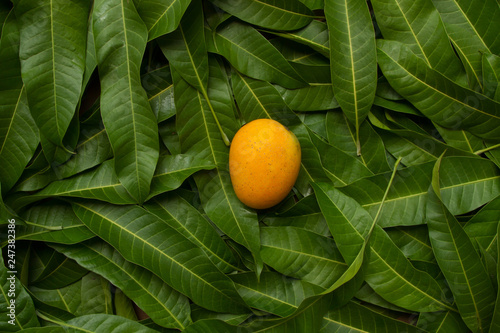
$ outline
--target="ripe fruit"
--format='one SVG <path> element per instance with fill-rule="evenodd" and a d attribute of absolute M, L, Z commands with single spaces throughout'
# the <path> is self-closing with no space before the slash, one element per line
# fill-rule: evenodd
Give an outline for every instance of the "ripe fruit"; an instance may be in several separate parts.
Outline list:
<path fill-rule="evenodd" d="M 294 134 L 278 122 L 270 119 L 256 119 L 244 125 L 236 134 L 231 143 L 229 157 L 229 170 L 233 187 L 238 198 L 249 207 L 257 209 L 264 209 L 274 206 L 286 197 L 295 183 L 299 172 L 301 161 L 301 152 L 299 142 Z"/>

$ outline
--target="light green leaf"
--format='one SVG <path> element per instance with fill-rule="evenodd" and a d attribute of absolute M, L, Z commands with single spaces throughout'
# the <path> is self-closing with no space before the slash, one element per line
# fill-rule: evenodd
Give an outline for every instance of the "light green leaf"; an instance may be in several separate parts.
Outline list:
<path fill-rule="evenodd" d="M 242 20 L 254 25 L 258 25 L 265 28 L 280 30 L 295 30 L 301 28 L 311 22 L 314 16 L 313 12 L 298 0 L 242 0 L 238 1 L 222 0 L 211 0 L 211 2 L 227 12 L 237 17 Z"/>
<path fill-rule="evenodd" d="M 233 313 L 240 313 L 246 310 L 232 282 L 214 266 L 202 250 L 186 238 L 151 213 L 138 206 L 116 206 L 94 202 L 73 202 L 73 208 L 78 217 L 92 230 L 118 250 L 127 260 L 144 267 L 154 272 L 167 283 L 175 289 L 186 295 L 194 302 L 210 310 Z"/>
<path fill-rule="evenodd" d="M 0 163 L 2 167 L 0 171 L 0 183 L 2 183 L 2 195 L 11 189 L 20 177 L 24 168 L 28 163 L 34 153 L 39 141 L 38 129 L 31 115 L 28 105 L 26 90 L 21 77 L 21 66 L 19 58 L 19 32 L 13 11 L 11 11 L 3 26 L 0 42 L 0 98 L 1 102 L 0 107 Z"/>
<path fill-rule="evenodd" d="M 142 89 L 139 69 L 147 41 L 147 30 L 131 1 L 126 2 L 119 0 L 107 1 L 97 0 L 94 5 L 93 17 L 94 35 L 101 87 L 101 114 L 115 157 L 114 161 L 117 177 L 137 202 L 143 202 L 149 193 L 150 185 L 158 158 L 159 143 L 157 121 L 151 109 L 146 92 Z"/>
<path fill-rule="evenodd" d="M 133 0 L 141 17 L 147 27 L 148 35 L 148 40 L 152 40 L 158 37 L 171 32 L 176 29 L 187 8 L 191 1 L 192 0 Z"/>
<path fill-rule="evenodd" d="M 75 1 L 70 4 L 63 0 L 55 0 L 48 2 L 36 2 L 28 0 L 21 0 L 15 2 L 15 10 L 21 34 L 19 55 L 23 80 L 26 86 L 27 95 L 31 113 L 43 136 L 54 145 L 62 147 L 64 137 L 75 112 L 81 95 L 83 76 L 85 68 L 86 45 L 88 17 L 90 9 L 90 2 L 83 0 Z"/>
<path fill-rule="evenodd" d="M 367 116 L 373 103 L 376 90 L 377 67 L 375 37 L 375 33 L 367 3 L 363 0 L 349 1 L 339 0 L 325 2 L 325 14 L 329 30 L 331 74 L 334 93 L 336 99 L 349 120 L 355 126 L 356 132 L 357 154 L 361 155 L 361 147 L 359 137 L 359 127 Z"/>
<path fill-rule="evenodd" d="M 293 110 L 298 111 L 316 111 L 333 109 L 339 107 L 339 106 L 334 96 L 331 84 L 315 84 L 307 87 L 295 89 L 288 89 L 278 86 L 275 87 L 281 95 L 286 104 Z"/>
<path fill-rule="evenodd" d="M 398 42 L 386 40 L 378 40 L 378 61 L 383 73 L 395 90 L 409 101 L 427 117 L 443 127 L 454 129 L 464 129 L 482 138 L 496 140 L 500 139 L 500 135 L 497 129 L 500 124 L 500 104 L 483 95 L 458 85 L 441 74 L 427 66 L 423 60 L 417 56 L 406 46 Z"/>
<path fill-rule="evenodd" d="M 84 267 L 102 276 L 119 288 L 129 297 L 158 324 L 167 327 L 183 329 L 190 323 L 188 299 L 165 284 L 162 280 L 152 273 L 141 267 L 133 264 L 125 260 L 117 251 L 107 244 L 101 241 L 93 241 L 81 243 L 70 247 L 64 246 L 52 246 L 58 251 L 75 260 Z"/>
<path fill-rule="evenodd" d="M 429 196 L 426 212 L 430 238 L 438 264 L 447 280 L 462 319 L 473 332 L 483 332 L 488 330 L 492 315 L 492 307 L 495 301 L 495 292 L 490 280 L 478 254 L 475 250 L 471 241 L 459 223 L 446 207 L 441 200 L 440 178 L 441 158 L 436 163 L 433 171 L 432 186 L 429 190 Z"/>

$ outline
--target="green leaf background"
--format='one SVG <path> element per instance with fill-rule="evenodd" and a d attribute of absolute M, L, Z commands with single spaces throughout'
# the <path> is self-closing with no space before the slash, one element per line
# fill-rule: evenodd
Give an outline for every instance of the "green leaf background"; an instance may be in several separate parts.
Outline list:
<path fill-rule="evenodd" d="M 140 0 L 48 1 L 14 0 L 0 2 L 0 267 L 1 332 L 271 332 L 275 333 L 354 332 L 497 332 L 500 326 L 500 39 L 500 8 L 497 0 Z M 237 200 L 229 175 L 229 146 L 239 127 L 257 118 L 277 119 L 298 137 L 302 153 L 300 172 L 292 192 L 279 204 L 266 210 L 253 210 Z M 14 317 L 7 305 L 15 303 Z"/>

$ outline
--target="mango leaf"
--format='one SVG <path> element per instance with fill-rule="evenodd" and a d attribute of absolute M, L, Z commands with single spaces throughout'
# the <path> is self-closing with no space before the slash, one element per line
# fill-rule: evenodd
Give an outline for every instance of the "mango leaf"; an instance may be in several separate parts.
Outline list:
<path fill-rule="evenodd" d="M 64 1 L 54 1 L 40 3 L 20 0 L 15 2 L 15 12 L 20 24 L 20 44 L 19 55 L 23 80 L 26 86 L 27 95 L 31 113 L 43 136 L 50 142 L 58 146 L 62 146 L 64 137 L 75 111 L 81 95 L 83 75 L 85 68 L 86 45 L 88 17 L 91 3 L 87 1 L 77 1 L 71 4 Z"/>
<path fill-rule="evenodd" d="M 21 197 L 15 204 L 23 206 L 29 203 L 49 197 L 62 196 L 96 199 L 117 204 L 130 204 L 135 202 L 127 190 L 120 183 L 116 176 L 113 166 L 113 160 L 108 160 L 100 165 L 94 170 L 88 171 L 67 179 L 53 182 L 42 190 L 32 195 Z"/>
<path fill-rule="evenodd" d="M 156 330 L 149 328 L 135 321 L 119 316 L 108 314 L 94 314 L 90 315 L 84 315 L 76 317 L 65 322 L 57 319 L 47 317 L 43 315 L 41 317 L 46 320 L 55 324 L 59 325 L 64 328 L 64 332 L 70 331 L 96 333 L 101 332 L 118 333 L 124 330 L 140 333 L 152 333 L 157 332 Z"/>
<path fill-rule="evenodd" d="M 71 176 L 99 165 L 108 159 L 112 157 L 112 151 L 106 131 L 101 124 L 98 126 L 82 124 L 80 131 L 80 137 L 74 153 L 67 162 L 61 165 L 53 166 L 54 171 L 59 179 L 71 177 Z"/>
<path fill-rule="evenodd" d="M 363 122 L 359 129 L 360 142 L 363 154 L 357 158 L 374 174 L 385 172 L 390 170 L 387 160 L 384 143 L 380 136 L 369 122 Z M 354 157 L 357 157 L 356 136 L 356 131 L 353 125 L 347 119 L 343 112 L 329 111 L 326 117 L 326 124 L 327 138 L 330 144 Z"/>
<path fill-rule="evenodd" d="M 236 260 L 229 248 L 220 237 L 216 230 L 204 216 L 186 200 L 174 193 L 171 193 L 149 200 L 144 207 L 157 216 L 202 249 L 219 269 L 225 273 L 229 273 L 240 269 L 236 266 Z"/>
<path fill-rule="evenodd" d="M 323 325 L 320 331 L 322 333 L 347 331 L 364 332 L 425 332 L 413 326 L 398 320 L 396 320 L 372 310 L 365 306 L 351 301 L 345 306 L 327 312 L 327 313 L 323 318 Z M 363 320 L 357 320 L 357 318 L 363 318 Z"/>
<path fill-rule="evenodd" d="M 109 282 L 96 274 L 90 272 L 81 279 L 74 283 L 66 287 L 58 289 L 43 289 L 35 287 L 30 287 L 30 291 L 36 299 L 50 305 L 66 311 L 77 316 L 87 314 L 112 313 L 111 293 Z"/>
<path fill-rule="evenodd" d="M 443 24 L 438 12 L 431 1 L 422 0 L 416 1 L 380 0 L 376 0 L 372 2 L 377 23 L 385 39 L 394 40 L 404 43 L 417 55 L 425 61 L 427 65 L 454 81 L 466 86 L 463 68 L 450 43 Z M 419 8 L 418 12 L 413 8 Z"/>
<path fill-rule="evenodd" d="M 326 23 L 321 21 L 313 20 L 308 25 L 301 29 L 294 31 L 287 32 L 277 31 L 278 32 L 271 31 L 269 32 L 276 35 L 305 45 L 316 51 L 320 54 L 329 59 L 330 51 L 328 29 Z"/>
<path fill-rule="evenodd" d="M 176 104 L 178 112 L 176 120 L 186 125 L 178 129 L 182 151 L 197 157 L 213 161 L 218 169 L 211 173 L 199 173 L 194 177 L 200 192 L 200 197 L 205 211 L 210 218 L 225 234 L 251 251 L 258 266 L 263 267 L 259 252 L 260 242 L 256 213 L 238 200 L 231 185 L 228 169 L 229 151 L 220 135 L 219 128 L 212 114 L 207 102 L 199 91 L 191 86 L 175 72 L 173 73 Z M 214 107 L 218 119 L 229 137 L 233 137 L 238 128 L 238 124 L 234 116 L 227 79 L 222 72 L 219 63 L 212 58 L 210 69 L 210 76 L 207 95 Z"/>
<path fill-rule="evenodd" d="M 497 243 L 497 238 L 498 214 L 500 214 L 500 196 L 498 196 L 480 209 L 474 216 L 467 221 L 463 228 L 471 239 L 473 238 L 478 244 L 488 252 L 492 251 L 496 251 L 495 247 L 495 243 Z"/>
<path fill-rule="evenodd" d="M 26 223 L 26 226 L 17 226 L 16 239 L 44 241 L 53 243 L 70 244 L 78 243 L 95 236 L 74 214 L 70 206 L 62 202 L 54 201 L 49 204 L 33 206 L 24 211 L 22 215 Z"/>
<path fill-rule="evenodd" d="M 221 320 L 217 319 L 202 319 L 195 322 L 191 325 L 186 328 L 185 333 L 237 333 L 241 332 L 241 327 L 234 326 Z"/>
<path fill-rule="evenodd" d="M 457 312 L 447 311 L 442 312 L 421 313 L 416 324 L 419 328 L 428 332 L 435 332 L 439 333 L 443 332 L 450 332 L 465 333 L 470 331 L 465 324 Z"/>
<path fill-rule="evenodd" d="M 101 241 L 94 240 L 92 241 L 78 244 L 70 247 L 64 246 L 52 246 L 58 251 L 75 260 L 84 267 L 104 277 L 123 291 L 129 297 L 158 324 L 167 327 L 183 329 L 190 323 L 189 314 L 189 306 L 187 298 L 167 285 L 159 278 L 155 275 L 141 267 L 133 264 L 125 260 L 117 251 L 107 244 Z"/>
<path fill-rule="evenodd" d="M 326 1 L 325 6 L 325 14 L 329 30 L 331 74 L 335 97 L 349 121 L 355 126 L 356 132 L 357 154 L 361 156 L 361 146 L 359 136 L 359 127 L 367 116 L 374 100 L 376 89 L 377 66 L 376 55 L 375 35 L 367 3 L 362 0 L 354 1 Z"/>
<path fill-rule="evenodd" d="M 484 159 L 451 156 L 443 158 L 443 171 L 440 175 L 442 196 L 445 204 L 453 214 L 461 214 L 475 209 L 488 202 L 497 196 L 499 183 L 498 171 L 493 163 Z M 385 204 L 387 208 L 382 211 L 380 222 L 381 227 L 423 224 L 425 217 L 423 213 L 426 203 L 428 194 L 427 187 L 431 180 L 433 163 L 431 162 L 402 169 L 396 174 L 393 186 L 389 192 L 387 200 Z M 372 216 L 376 214 L 388 182 L 388 173 L 384 176 L 381 174 L 362 179 L 342 188 L 341 191 L 357 200 Z M 470 197 L 474 191 L 476 196 L 474 200 L 464 200 L 464 196 Z M 452 170 L 464 173 L 459 175 L 455 174 Z M 458 205 L 457 200 L 461 201 L 463 206 Z"/>
<path fill-rule="evenodd" d="M 483 93 L 490 98 L 500 102 L 500 90 L 498 82 L 500 81 L 500 56 L 493 54 L 488 53 L 484 53 L 482 57 L 483 84 Z"/>
<path fill-rule="evenodd" d="M 80 266 L 74 261 L 57 252 L 43 243 L 35 243 L 29 248 L 32 252 L 29 256 L 28 261 L 23 262 L 23 266 L 29 264 L 28 279 L 27 283 L 28 283 L 30 287 L 37 287 L 47 289 L 57 289 L 65 287 L 78 281 L 89 272 Z"/>
<path fill-rule="evenodd" d="M 267 227 L 261 229 L 261 239 L 262 247 L 261 254 L 265 263 L 285 275 L 301 279 L 324 288 L 330 287 L 336 279 L 340 277 L 347 267 L 340 253 L 331 239 L 319 235 L 302 229 L 291 227 Z"/>
<path fill-rule="evenodd" d="M 7 262 L 5 263 L 2 255 L 0 255 L 0 276 L 2 283 L 0 286 L 1 292 L 0 296 L 1 313 L 3 319 L 0 323 L 1 330 L 5 332 L 13 332 L 21 330 L 25 328 L 34 327 L 39 327 L 40 325 L 35 314 L 35 308 L 32 300 L 22 284 L 17 278 L 15 273 L 15 262 L 11 261 L 13 250 L 15 255 L 15 247 L 10 246 L 6 246 L 1 252 L 7 256 Z"/>
<path fill-rule="evenodd" d="M 483 95 L 458 85 L 426 65 L 424 61 L 409 50 L 405 45 L 398 42 L 386 40 L 378 40 L 378 61 L 382 71 L 394 89 L 408 100 L 427 117 L 443 127 L 454 129 L 464 129 L 482 138 L 496 140 L 500 139 L 497 128 L 500 124 L 500 104 Z"/>
<path fill-rule="evenodd" d="M 294 279 L 274 272 L 263 272 L 257 281 L 255 274 L 249 273 L 233 274 L 229 276 L 235 283 L 237 290 L 245 301 L 249 306 L 257 309 L 275 314 L 282 317 L 286 317 L 293 314 L 298 308 L 304 299 L 318 294 L 323 290 L 319 287 L 301 280 Z"/>
<path fill-rule="evenodd" d="M 412 260 L 416 260 L 433 262 L 435 259 L 431 244 L 429 238 L 428 229 L 424 224 L 419 226 L 389 228 L 385 230 L 391 239 L 405 255 L 408 258 Z"/>
<path fill-rule="evenodd" d="M 262 332 L 285 333 L 318 332 L 321 327 L 322 322 L 321 320 L 323 316 L 327 311 L 332 301 L 332 295 L 322 295 L 320 296 L 314 296 L 305 299 L 294 313 L 288 317 L 275 319 L 263 320 L 257 320 L 251 323 L 248 327 L 251 332 Z"/>
<path fill-rule="evenodd" d="M 497 290 L 497 296 L 493 313 L 493 315 L 490 327 L 490 332 L 493 332 L 500 327 L 500 302 L 499 293 Z M 500 260 L 498 260 L 500 252 L 500 242 L 497 241 L 497 266 L 496 270 L 497 278 L 497 284 L 498 286 L 498 282 L 500 270 Z M 497 227 L 497 235 L 499 235 L 500 233 L 500 222 Z"/>
<path fill-rule="evenodd" d="M 277 1 L 263 0 L 242 0 L 237 2 L 226 0 L 211 0 L 211 2 L 230 14 L 235 16 L 242 20 L 254 25 L 258 25 L 265 28 L 280 30 L 295 30 L 301 28 L 311 22 L 314 16 L 313 12 L 298 0 L 281 0 Z"/>
<path fill-rule="evenodd" d="M 122 2 L 117 0 L 112 2 L 106 1 L 96 1 L 94 5 L 93 17 L 94 33 L 101 87 L 101 115 L 115 156 L 114 165 L 118 179 L 134 198 L 138 202 L 143 202 L 149 193 L 150 184 L 158 158 L 159 143 L 157 121 L 151 109 L 146 93 L 141 85 L 139 69 L 147 40 L 147 29 L 138 14 L 132 2 Z"/>
<path fill-rule="evenodd" d="M 127 260 L 156 272 L 160 278 L 175 289 L 186 295 L 196 303 L 211 310 L 235 313 L 245 312 L 246 308 L 238 295 L 232 282 L 215 267 L 202 250 L 182 235 L 152 214 L 139 206 L 115 206 L 95 202 L 73 202 L 73 208 L 78 217 L 92 230 L 118 250 Z M 140 244 L 140 246 L 130 246 L 130 244 Z"/>
<path fill-rule="evenodd" d="M 216 51 L 223 56 L 239 71 L 244 74 L 254 78 L 269 81 L 291 89 L 303 87 L 305 83 L 281 54 L 268 40 L 252 27 L 236 22 L 231 22 L 214 32 L 214 39 Z"/>
<path fill-rule="evenodd" d="M 295 89 L 288 89 L 278 86 L 275 87 L 281 95 L 286 104 L 293 110 L 298 111 L 312 111 L 327 110 L 336 108 L 339 106 L 334 96 L 331 84 L 315 84 L 307 87 Z"/>
<path fill-rule="evenodd" d="M 436 162 L 433 172 L 432 186 L 429 190 L 429 199 L 427 205 L 427 223 L 429 227 L 429 235 L 437 261 L 446 279 L 450 282 L 449 287 L 453 294 L 456 305 L 463 320 L 473 332 L 487 331 L 492 317 L 492 306 L 495 302 L 494 289 L 478 254 L 475 250 L 471 241 L 459 223 L 446 207 L 441 200 L 440 183 L 440 171 L 442 158 Z"/>
<path fill-rule="evenodd" d="M 147 27 L 148 36 L 148 40 L 152 40 L 158 37 L 171 32 L 176 29 L 184 13 L 191 1 L 189 0 L 169 0 L 165 1 L 155 0 L 134 0 L 137 10 Z"/>
<path fill-rule="evenodd" d="M 2 195 L 11 189 L 20 177 L 25 167 L 33 155 L 39 142 L 38 129 L 31 115 L 28 105 L 26 90 L 21 77 L 21 66 L 19 58 L 19 32 L 13 10 L 7 17 L 3 27 L 0 42 L 0 71 L 1 75 L 0 86 L 0 98 L 2 102 L 0 106 L 0 164 L 2 168 L 0 172 L 0 183 L 2 183 Z"/>
<path fill-rule="evenodd" d="M 319 207 L 315 195 L 310 195 L 303 198 L 290 207 L 285 207 L 285 210 L 276 212 L 274 216 L 266 216 L 263 220 L 264 223 L 269 226 L 293 226 L 305 229 L 319 234 L 325 236 L 329 236 L 330 234 L 326 221 Z"/>
<path fill-rule="evenodd" d="M 215 168 L 215 166 L 210 160 L 200 159 L 187 154 L 179 154 L 175 155 L 169 155 L 161 156 L 160 158 L 153 177 L 151 185 L 151 191 L 149 197 L 150 198 L 164 192 L 170 191 L 175 189 L 182 185 L 183 182 L 191 175 L 201 170 L 209 170 Z"/>
<path fill-rule="evenodd" d="M 472 1 L 454 0 L 438 1 L 432 0 L 433 4 L 438 11 L 442 19 L 447 33 L 454 46 L 462 56 L 465 67 L 468 71 L 469 81 L 472 87 L 482 84 L 481 54 L 485 52 L 498 54 L 500 51 L 500 41 L 496 33 L 500 28 L 500 10 L 497 3 L 493 0 L 481 1 Z"/>
<path fill-rule="evenodd" d="M 175 115 L 175 105 L 173 93 L 173 84 L 169 66 L 166 66 L 151 70 L 141 76 L 141 83 L 148 95 L 148 98 L 152 109 L 157 119 L 158 123 L 165 121 Z"/>

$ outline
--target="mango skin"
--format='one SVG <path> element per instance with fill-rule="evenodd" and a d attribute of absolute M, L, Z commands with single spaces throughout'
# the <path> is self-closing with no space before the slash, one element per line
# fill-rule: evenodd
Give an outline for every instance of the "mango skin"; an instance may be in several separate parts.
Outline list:
<path fill-rule="evenodd" d="M 274 206 L 283 200 L 289 194 L 295 183 L 301 166 L 301 151 L 300 144 L 294 133 L 278 122 L 270 119 L 256 119 L 242 126 L 235 135 L 231 143 L 229 155 L 229 169 L 231 181 L 235 192 L 240 201 L 249 207 L 257 209 L 265 209 Z"/>

